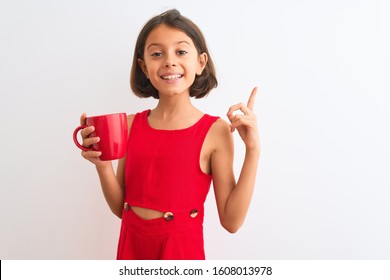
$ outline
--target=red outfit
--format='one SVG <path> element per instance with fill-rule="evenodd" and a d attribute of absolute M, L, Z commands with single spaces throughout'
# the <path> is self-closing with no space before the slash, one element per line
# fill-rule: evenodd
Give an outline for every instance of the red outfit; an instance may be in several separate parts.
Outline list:
<path fill-rule="evenodd" d="M 205 174 L 200 168 L 200 153 L 205 138 L 211 126 L 218 118 L 206 114 L 196 123 L 188 128 L 176 130 L 161 130 L 150 128 L 148 121 L 149 109 L 135 115 L 129 136 L 125 168 L 125 204 L 122 219 L 122 224 L 119 241 L 117 259 L 205 259 L 203 240 L 203 229 L 204 203 L 209 190 L 212 179 L 211 175 Z M 157 210 L 165 213 L 164 217 L 145 221 L 131 210 L 130 206 L 137 206 Z"/>

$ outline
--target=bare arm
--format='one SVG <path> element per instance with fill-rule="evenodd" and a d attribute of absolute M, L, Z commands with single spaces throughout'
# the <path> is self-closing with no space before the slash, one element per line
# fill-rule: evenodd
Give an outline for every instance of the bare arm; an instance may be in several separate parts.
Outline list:
<path fill-rule="evenodd" d="M 222 226 L 227 230 L 232 233 L 236 232 L 242 225 L 245 219 L 250 203 L 254 188 L 260 152 L 260 147 L 259 138 L 257 130 L 256 118 L 252 111 L 254 103 L 254 97 L 256 93 L 256 87 L 252 92 L 247 107 L 243 104 L 237 104 L 229 109 L 228 116 L 231 123 L 230 126 L 222 120 L 217 123 L 214 130 L 215 148 L 211 157 L 211 163 L 213 174 L 214 184 L 214 188 L 219 215 Z M 233 171 L 233 158 L 234 154 L 233 147 L 233 137 L 230 133 L 237 129 L 246 146 L 246 152 L 245 157 L 239 178 L 236 184 Z M 245 115 L 232 115 L 235 110 L 241 110 Z"/>
<path fill-rule="evenodd" d="M 120 180 L 115 174 L 112 165 L 106 167 L 96 166 L 97 171 L 99 176 L 100 182 L 105 199 L 111 210 L 116 216 L 120 218 L 122 217 L 122 213 L 124 197 L 124 185 L 120 184 Z M 119 162 L 123 161 L 123 159 L 120 159 Z M 118 162 L 118 170 L 120 164 Z M 119 173 L 117 170 L 117 175 L 119 175 Z"/>
<path fill-rule="evenodd" d="M 113 213 L 121 219 L 122 214 L 124 195 L 125 182 L 124 181 L 124 174 L 125 158 L 119 159 L 116 175 L 115 173 L 111 161 L 102 161 L 98 158 L 101 153 L 96 151 L 83 151 L 82 156 L 86 159 L 92 162 L 95 166 L 99 177 L 102 190 L 108 205 Z M 81 133 L 83 138 L 83 145 L 88 146 L 93 144 L 99 142 L 99 137 L 88 137 L 89 134 L 93 132 L 94 128 L 92 127 L 88 127 L 83 129 Z M 130 115 L 128 118 L 128 122 L 129 132 L 131 127 L 134 115 Z M 86 114 L 83 114 L 80 119 L 81 124 L 85 123 Z"/>

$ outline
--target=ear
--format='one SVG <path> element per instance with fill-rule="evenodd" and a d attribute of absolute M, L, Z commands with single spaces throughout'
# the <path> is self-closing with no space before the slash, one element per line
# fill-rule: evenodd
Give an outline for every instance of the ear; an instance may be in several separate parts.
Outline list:
<path fill-rule="evenodd" d="M 142 59 L 138 59 L 137 61 L 141 69 L 145 75 L 148 80 L 149 78 L 147 68 L 145 63 Z"/>
<path fill-rule="evenodd" d="M 203 53 L 199 55 L 199 67 L 196 73 L 197 75 L 201 75 L 203 71 L 207 64 L 208 58 L 207 54 L 205 53 Z"/>

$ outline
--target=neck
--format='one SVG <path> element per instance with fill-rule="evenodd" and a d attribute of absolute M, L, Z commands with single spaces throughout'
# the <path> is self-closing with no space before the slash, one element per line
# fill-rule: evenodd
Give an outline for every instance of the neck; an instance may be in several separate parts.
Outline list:
<path fill-rule="evenodd" d="M 179 118 L 184 118 L 189 115 L 193 115 L 194 113 L 199 111 L 192 105 L 190 98 L 188 94 L 182 94 L 178 95 L 172 96 L 167 96 L 161 95 L 158 103 L 156 107 L 153 111 L 154 117 L 165 120 L 170 120 Z"/>

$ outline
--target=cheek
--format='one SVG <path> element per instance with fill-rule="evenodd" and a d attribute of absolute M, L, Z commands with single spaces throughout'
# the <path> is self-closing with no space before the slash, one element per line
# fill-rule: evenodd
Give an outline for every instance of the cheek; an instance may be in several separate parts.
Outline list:
<path fill-rule="evenodd" d="M 154 63 L 148 63 L 146 68 L 148 73 L 151 75 L 153 75 L 157 74 L 159 68 L 158 65 L 157 65 Z"/>

